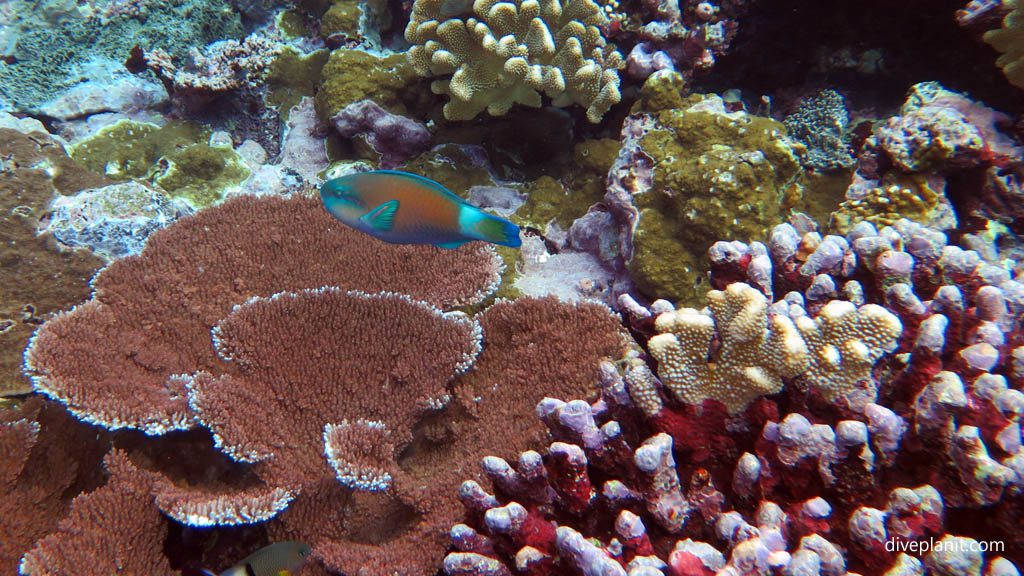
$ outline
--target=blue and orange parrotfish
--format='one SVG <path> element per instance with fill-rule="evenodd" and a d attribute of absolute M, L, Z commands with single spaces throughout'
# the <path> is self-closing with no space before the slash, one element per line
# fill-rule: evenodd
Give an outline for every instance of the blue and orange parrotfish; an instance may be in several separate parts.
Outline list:
<path fill-rule="evenodd" d="M 430 244 L 451 249 L 468 242 L 478 240 L 511 247 L 521 246 L 520 229 L 510 221 L 488 213 L 460 198 L 435 181 L 413 174 L 399 171 L 379 170 L 352 174 L 327 181 L 320 187 L 321 199 L 326 209 L 336 218 L 347 225 L 389 243 L 416 244 Z"/>
<path fill-rule="evenodd" d="M 271 544 L 260 549 L 245 558 L 235 565 L 220 573 L 219 576 L 292 576 L 308 561 L 311 554 L 311 548 L 303 542 L 295 541 L 282 541 Z M 204 576 L 216 576 L 212 573 L 205 570 L 201 571 Z"/>

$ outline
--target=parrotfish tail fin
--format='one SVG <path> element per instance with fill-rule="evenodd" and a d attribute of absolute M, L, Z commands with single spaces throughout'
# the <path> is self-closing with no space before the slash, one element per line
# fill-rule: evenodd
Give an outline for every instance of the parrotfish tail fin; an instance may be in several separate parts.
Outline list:
<path fill-rule="evenodd" d="M 519 227 L 506 219 L 493 215 L 471 206 L 464 206 L 460 215 L 460 223 L 463 233 L 471 238 L 509 247 L 519 247 L 521 243 Z"/>

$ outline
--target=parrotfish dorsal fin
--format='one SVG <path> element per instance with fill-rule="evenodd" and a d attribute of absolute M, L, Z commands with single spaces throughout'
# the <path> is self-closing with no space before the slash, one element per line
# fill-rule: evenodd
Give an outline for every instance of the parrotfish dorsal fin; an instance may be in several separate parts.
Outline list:
<path fill-rule="evenodd" d="M 382 232 L 386 232 L 392 229 L 399 204 L 399 200 L 390 200 L 378 206 L 368 213 L 359 218 L 360 220 L 376 231 Z"/>

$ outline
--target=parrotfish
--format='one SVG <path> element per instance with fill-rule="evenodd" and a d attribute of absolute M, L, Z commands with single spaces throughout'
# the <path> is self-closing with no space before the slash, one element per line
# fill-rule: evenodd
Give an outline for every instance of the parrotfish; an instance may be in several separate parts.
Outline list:
<path fill-rule="evenodd" d="M 430 244 L 449 249 L 477 240 L 512 247 L 519 247 L 521 243 L 519 227 L 508 220 L 488 213 L 462 199 L 437 182 L 421 176 L 399 171 L 379 170 L 352 174 L 327 181 L 320 187 L 321 199 L 326 209 L 341 222 L 386 242 L 408 244 Z"/>
<path fill-rule="evenodd" d="M 311 555 L 311 548 L 303 542 L 295 541 L 281 541 L 269 545 L 254 552 L 235 565 L 220 573 L 219 576 L 290 576 L 302 568 Z M 201 572 L 206 576 L 217 576 L 205 570 Z"/>

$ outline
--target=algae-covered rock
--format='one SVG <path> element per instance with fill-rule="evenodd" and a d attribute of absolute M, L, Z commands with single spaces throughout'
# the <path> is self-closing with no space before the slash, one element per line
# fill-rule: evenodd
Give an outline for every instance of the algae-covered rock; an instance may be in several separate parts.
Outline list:
<path fill-rule="evenodd" d="M 279 107 L 285 120 L 291 108 L 299 103 L 303 97 L 313 97 L 320 81 L 323 68 L 329 56 L 329 51 L 320 50 L 307 54 L 303 54 L 291 47 L 286 47 L 274 61 L 267 76 L 266 82 L 268 89 L 266 100 L 267 104 Z"/>
<path fill-rule="evenodd" d="M 230 147 L 210 144 L 207 130 L 191 123 L 171 122 L 164 126 L 125 120 L 108 126 L 72 147 L 71 157 L 89 169 L 117 181 L 145 179 L 159 186 L 171 196 L 184 199 L 195 207 L 204 207 L 219 201 L 227 190 L 243 182 L 251 174 L 243 158 Z"/>
<path fill-rule="evenodd" d="M 417 109 L 425 107 L 429 101 L 429 91 L 402 54 L 398 54 L 382 57 L 358 50 L 338 49 L 332 52 L 321 72 L 321 85 L 316 97 L 317 112 L 322 119 L 327 120 L 351 103 L 366 99 L 372 100 L 390 112 L 406 116 L 410 116 L 410 108 Z"/>
<path fill-rule="evenodd" d="M 105 127 L 92 136 L 71 147 L 70 154 L 73 159 L 92 171 L 116 180 L 124 180 L 146 177 L 160 158 L 209 137 L 209 133 L 198 125 L 182 122 L 172 122 L 162 126 L 149 123 L 124 120 Z"/>
<path fill-rule="evenodd" d="M 750 241 L 764 237 L 768 230 L 785 219 L 789 206 L 799 198 L 800 148 L 786 137 L 785 127 L 775 120 L 742 112 L 728 112 L 721 98 L 714 95 L 692 95 L 681 100 L 680 107 L 641 111 L 653 120 L 650 130 L 635 139 L 641 153 L 651 159 L 652 175 L 650 188 L 634 195 L 632 199 L 639 216 L 629 268 L 638 286 L 649 295 L 696 303 L 706 289 L 702 272 L 707 269 L 706 252 L 711 244 L 720 239 Z M 640 101 L 659 106 L 670 104 L 675 100 L 667 94 L 652 94 L 650 81 Z"/>
<path fill-rule="evenodd" d="M 321 34 L 326 37 L 337 35 L 342 35 L 349 38 L 358 38 L 360 34 L 360 20 L 363 16 L 360 0 L 335 0 L 321 18 Z"/>
<path fill-rule="evenodd" d="M 225 191 L 242 183 L 251 173 L 244 160 L 230 147 L 197 143 L 164 157 L 165 167 L 155 175 L 153 181 L 173 197 L 182 198 L 197 207 L 208 206 L 217 202 L 223 197 Z"/>
<path fill-rule="evenodd" d="M 574 220 L 582 216 L 595 204 L 601 202 L 605 191 L 604 181 L 618 151 L 618 142 L 610 139 L 580 141 L 573 149 L 572 161 L 561 180 L 548 176 L 542 176 L 522 186 L 522 190 L 527 196 L 527 200 L 512 219 L 518 224 L 546 232 L 549 224 L 557 224 L 563 231 L 568 230 Z"/>
<path fill-rule="evenodd" d="M 104 185 L 104 178 L 84 169 L 68 158 L 60 144 L 38 132 L 30 136 L 8 129 L 0 129 L 0 157 L 4 158 L 4 177 L 0 179 L 0 259 L 3 263 L 0 274 L 0 396 L 31 391 L 31 384 L 22 374 L 22 355 L 29 338 L 37 326 L 49 315 L 83 301 L 90 294 L 89 281 L 96 269 L 104 263 L 102 259 L 85 250 L 69 251 L 59 249 L 50 234 L 37 235 L 37 227 L 55 194 L 70 194 L 82 189 Z"/>

